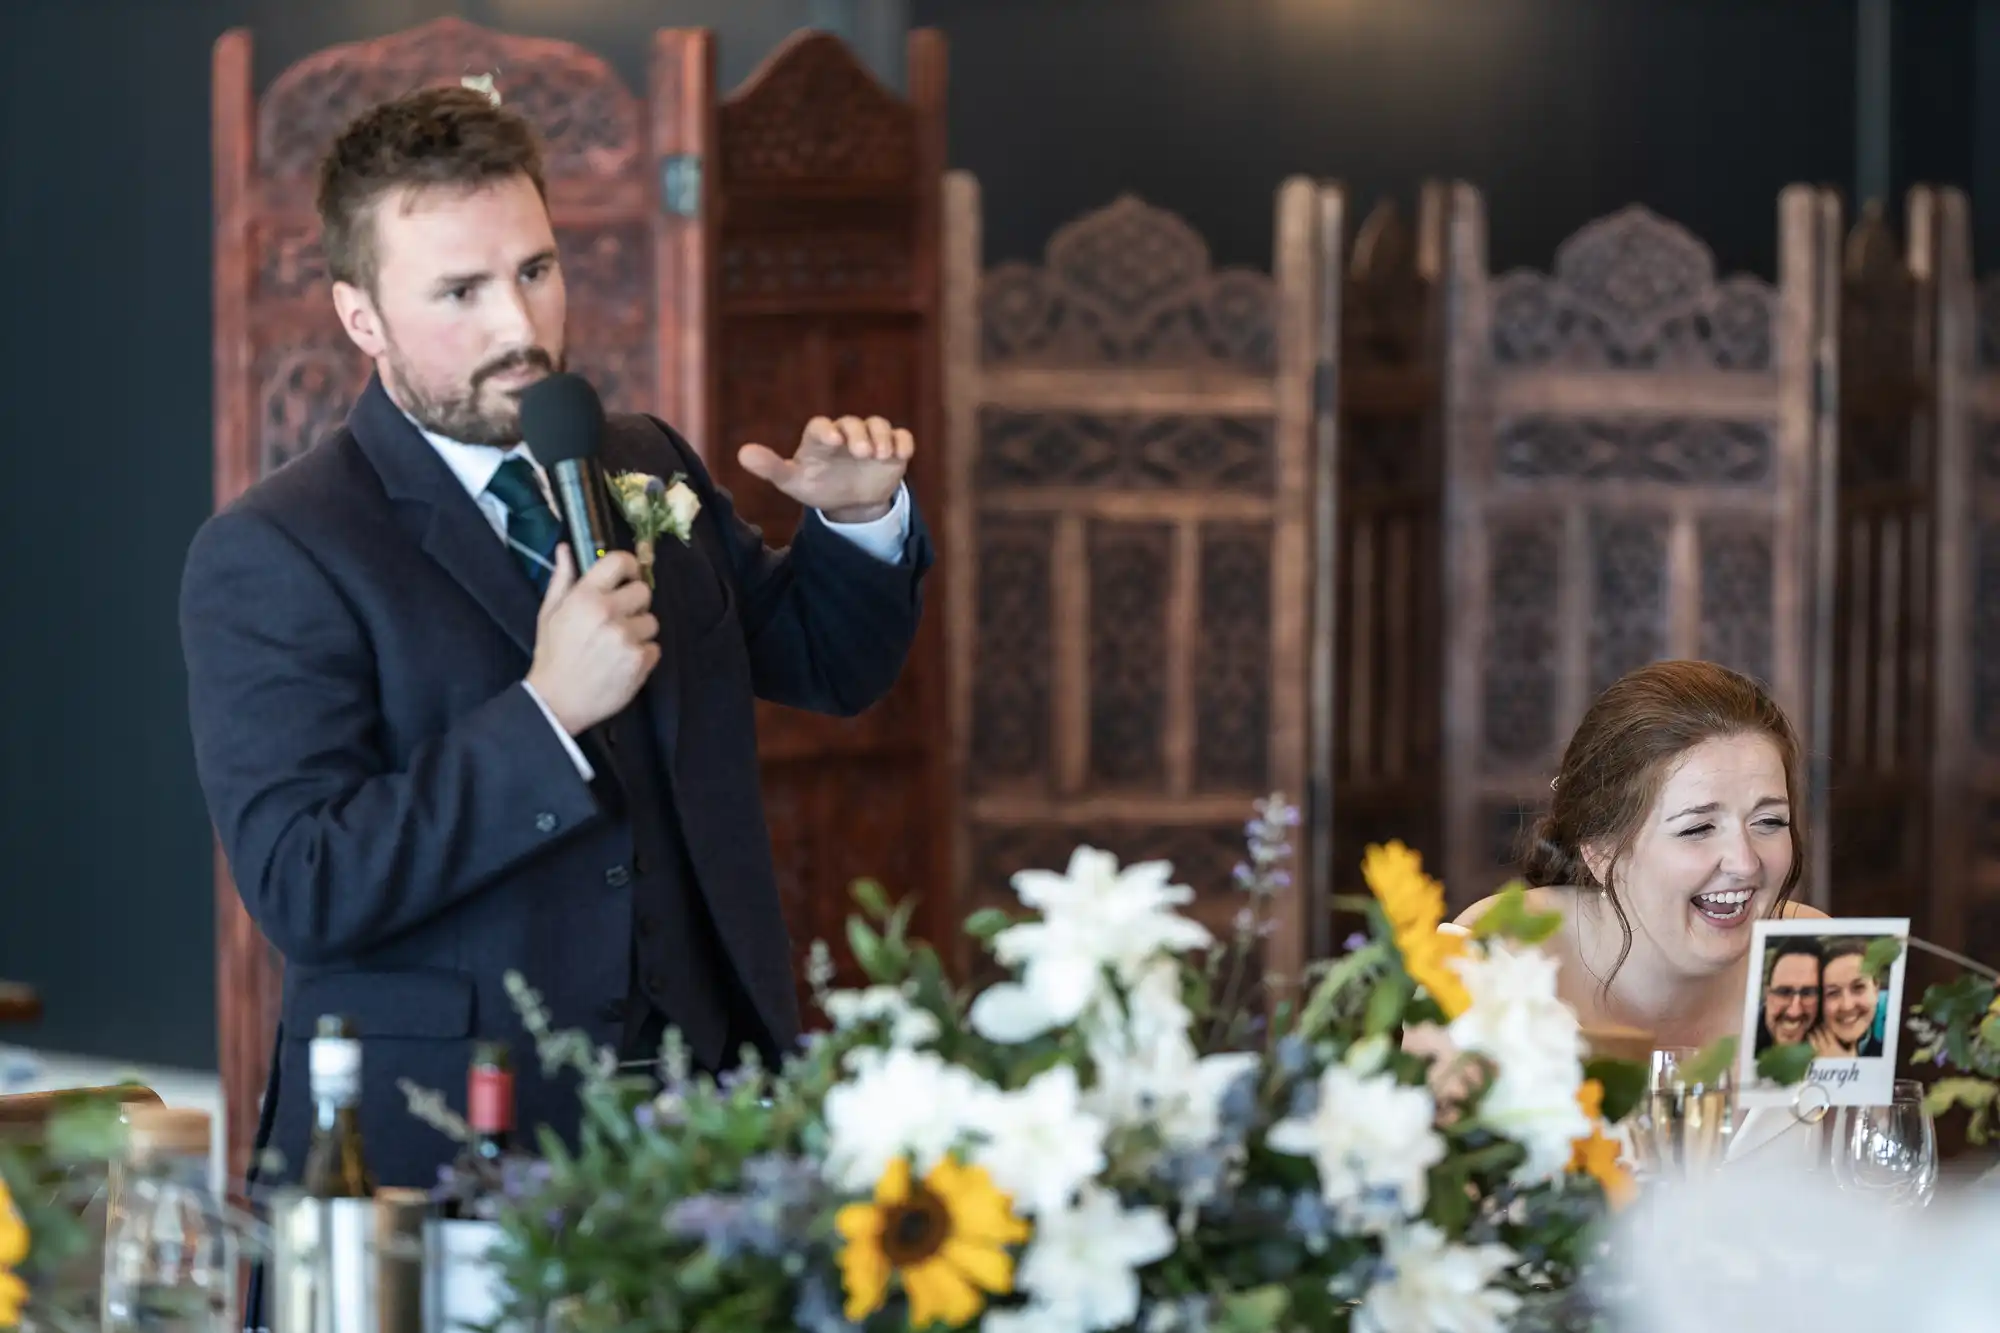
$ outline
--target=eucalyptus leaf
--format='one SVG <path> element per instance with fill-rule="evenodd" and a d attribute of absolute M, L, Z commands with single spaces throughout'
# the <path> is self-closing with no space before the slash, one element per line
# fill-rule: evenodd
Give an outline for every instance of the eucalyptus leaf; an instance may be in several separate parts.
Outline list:
<path fill-rule="evenodd" d="M 1738 1047 L 1738 1038 L 1734 1035 L 1726 1035 L 1716 1039 L 1703 1047 L 1690 1059 L 1679 1066 L 1676 1073 L 1679 1079 L 1691 1086 L 1711 1086 L 1734 1064 Z"/>
<path fill-rule="evenodd" d="M 1793 1043 L 1772 1046 L 1759 1053 L 1756 1060 L 1756 1069 L 1760 1078 L 1768 1079 L 1782 1086 L 1799 1084 L 1805 1077 L 1816 1054 L 1808 1043 Z"/>
<path fill-rule="evenodd" d="M 850 890 L 852 896 L 859 906 L 872 917 L 879 919 L 888 915 L 890 910 L 883 885 L 871 878 L 861 878 L 853 881 Z"/>
<path fill-rule="evenodd" d="M 1547 939 L 1560 928 L 1563 918 L 1561 912 L 1533 912 L 1527 906 L 1526 885 L 1517 879 L 1504 886 L 1495 900 L 1471 927 L 1475 938 L 1505 937 L 1526 944 L 1535 944 Z"/>
<path fill-rule="evenodd" d="M 1412 993 L 1411 985 L 1406 977 L 1398 970 L 1378 980 L 1370 996 L 1364 1022 L 1364 1034 L 1370 1036 L 1388 1033 L 1399 1024 Z"/>
<path fill-rule="evenodd" d="M 1863 958 L 1862 971 L 1879 985 L 1883 982 L 1888 970 L 1903 953 L 1903 940 L 1896 936 L 1883 936 L 1873 939 L 1866 947 Z"/>
<path fill-rule="evenodd" d="M 849 917 L 847 928 L 849 944 L 857 962 L 870 979 L 876 981 L 885 980 L 887 973 L 883 945 L 880 937 L 861 917 Z"/>
<path fill-rule="evenodd" d="M 1648 1068 L 1633 1061 L 1608 1058 L 1597 1058 L 1585 1062 L 1585 1078 L 1597 1080 L 1603 1090 L 1601 1114 L 1606 1123 L 1618 1123 L 1637 1106 L 1646 1093 L 1649 1076 Z"/>
<path fill-rule="evenodd" d="M 974 912 L 964 922 L 963 929 L 966 934 L 982 941 L 989 941 L 1015 923 L 1004 910 L 996 908 L 985 908 Z"/>

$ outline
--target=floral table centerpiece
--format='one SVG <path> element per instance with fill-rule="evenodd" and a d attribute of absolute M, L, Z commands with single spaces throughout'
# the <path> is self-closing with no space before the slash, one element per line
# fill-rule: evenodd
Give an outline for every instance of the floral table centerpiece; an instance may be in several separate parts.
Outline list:
<path fill-rule="evenodd" d="M 864 883 L 848 940 L 871 985 L 831 991 L 825 950 L 815 949 L 813 987 L 832 1025 L 774 1072 L 753 1066 L 719 1085 L 692 1077 L 673 1033 L 660 1056 L 663 1088 L 623 1075 L 578 1033 L 553 1031 L 537 997 L 518 976 L 508 981 L 547 1069 L 580 1074 L 583 1124 L 574 1149 L 544 1134 L 541 1158 L 508 1182 L 495 1252 L 514 1321 L 580 1333 L 979 1329 L 994 1332 L 1352 1329 L 1378 1333 L 1503 1330 L 1548 1313 L 1570 1328 L 1601 1218 L 1630 1189 L 1604 1129 L 1638 1094 L 1637 1066 L 1587 1061 L 1575 1016 L 1556 999 L 1554 963 L 1532 946 L 1557 925 L 1510 890 L 1470 939 L 1439 934 L 1444 892 L 1401 845 L 1369 848 L 1364 874 L 1373 896 L 1340 904 L 1365 914 L 1370 929 L 1276 1002 L 1251 967 L 1272 896 L 1285 885 L 1295 814 L 1273 798 L 1250 824 L 1234 938 L 1219 940 L 1182 910 L 1195 896 L 1160 862 L 1121 866 L 1105 852 L 1079 847 L 1064 872 L 1024 871 L 1013 880 L 1026 917 L 981 911 L 966 924 L 1008 976 L 972 996 L 950 986 L 934 950 L 906 936 L 910 909 Z"/>

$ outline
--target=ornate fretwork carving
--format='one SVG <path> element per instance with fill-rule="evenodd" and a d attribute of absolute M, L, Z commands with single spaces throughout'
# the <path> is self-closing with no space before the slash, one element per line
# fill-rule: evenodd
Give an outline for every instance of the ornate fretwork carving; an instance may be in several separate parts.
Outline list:
<path fill-rule="evenodd" d="M 980 448 L 977 479 L 981 490 L 1053 486 L 1116 489 L 1174 489 L 1268 494 L 1274 483 L 1273 425 L 1270 419 L 1197 416 L 1099 416 L 1059 412 L 1028 413 L 989 407 L 980 410 Z"/>
<path fill-rule="evenodd" d="M 1908 383 L 1916 367 L 1918 302 L 1917 282 L 1904 262 L 1901 250 L 1881 214 L 1879 203 L 1872 203 L 1847 240 L 1843 265 L 1840 328 L 1841 354 L 1840 367 L 1842 403 L 1870 396 L 1880 386 Z"/>
<path fill-rule="evenodd" d="M 450 16 L 392 36 L 327 48 L 286 70 L 259 102 L 256 165 L 262 174 L 278 178 L 310 178 L 331 142 L 349 121 L 373 106 L 431 85 L 454 84 L 467 74 L 493 73 L 505 104 L 521 111 L 541 135 L 546 173 L 551 179 L 616 177 L 636 168 L 643 144 L 638 104 L 606 63 L 581 48 L 567 42 L 499 34 Z"/>
<path fill-rule="evenodd" d="M 984 356 L 987 362 L 1022 361 L 1068 366 L 1111 363 L 1176 365 L 1221 362 L 1268 373 L 1274 366 L 1273 285 L 1269 275 L 1245 269 L 1211 270 L 1208 248 L 1198 233 L 1177 217 L 1126 194 L 1108 206 L 1062 227 L 1048 243 L 1045 265 L 1005 264 L 985 274 L 980 298 Z"/>
<path fill-rule="evenodd" d="M 1267 525 L 1214 525 L 1202 533 L 1200 580 L 1200 634 L 1195 646 L 1195 710 L 1197 730 L 1194 766 L 1195 786 L 1205 790 L 1260 791 L 1269 781 L 1271 531 Z"/>
<path fill-rule="evenodd" d="M 973 835 L 973 891 L 982 902 L 1014 902 L 1010 887 L 1012 874 L 1025 869 L 1064 870 L 1075 847 L 1083 844 L 1113 853 L 1122 864 L 1165 860 L 1173 866 L 1173 882 L 1193 888 L 1200 899 L 1233 892 L 1233 870 L 1245 857 L 1243 822 L 1214 825 L 1095 823 L 1088 825 L 976 825 Z"/>
<path fill-rule="evenodd" d="M 371 367 L 346 339 L 335 333 L 269 352 L 260 361 L 257 378 L 258 455 L 262 474 L 269 474 L 324 440 L 342 425 L 367 382 Z"/>
<path fill-rule="evenodd" d="M 724 241 L 720 262 L 720 288 L 723 299 L 758 300 L 845 297 L 907 292 L 911 286 L 912 245 L 908 237 L 893 231 L 819 231 L 793 234 L 730 234 Z"/>
<path fill-rule="evenodd" d="M 252 297 L 260 301 L 288 301 L 324 295 L 328 279 L 325 258 L 320 246 L 319 227 L 315 224 L 308 228 L 295 227 L 260 229 L 257 236 L 258 269 Z"/>
<path fill-rule="evenodd" d="M 1518 270 L 1494 281 L 1492 295 L 1492 339 L 1495 359 L 1504 367 L 1557 366 L 1595 369 L 1768 370 L 1773 363 L 1776 293 L 1768 283 L 1745 275 L 1717 282 L 1712 252 L 1687 230 L 1635 205 L 1585 226 L 1560 246 L 1553 275 Z"/>
<path fill-rule="evenodd" d="M 1776 614 L 1772 541 L 1768 531 L 1744 527 L 1738 520 L 1716 519 L 1699 525 L 1701 600 L 1700 655 L 1765 682 L 1772 680 L 1773 619 Z"/>
<path fill-rule="evenodd" d="M 632 413 L 657 410 L 653 387 L 654 366 L 650 341 L 644 329 L 633 332 L 610 328 L 593 328 L 569 346 L 567 356 L 568 369 L 588 379 L 597 390 L 608 411 Z"/>
<path fill-rule="evenodd" d="M 1503 873 L 1518 869 L 1533 822 L 1541 814 L 1540 808 L 1520 801 L 1490 801 L 1482 803 L 1480 819 L 1498 882 Z M 1487 885 L 1474 885 L 1468 891 L 1468 896 L 1475 897 L 1487 892 Z"/>
<path fill-rule="evenodd" d="M 635 221 L 608 225 L 557 227 L 556 232 L 572 327 L 584 322 L 627 328 L 650 328 L 654 301 L 652 282 L 652 239 L 646 222 Z"/>
<path fill-rule="evenodd" d="M 1350 270 L 1343 285 L 1342 329 L 1343 370 L 1351 373 L 1377 367 L 1407 370 L 1423 366 L 1431 359 L 1429 346 L 1431 283 L 1419 272 L 1416 242 L 1392 200 L 1381 201 L 1357 233 Z"/>
<path fill-rule="evenodd" d="M 1488 766 L 1508 766 L 1536 759 L 1550 751 L 1556 740 L 1558 602 L 1561 567 L 1556 530 L 1546 519 L 1494 525 L 1487 554 L 1490 615 L 1485 654 L 1482 753 Z"/>
<path fill-rule="evenodd" d="M 1516 480 L 1648 481 L 1677 485 L 1763 486 L 1772 482 L 1776 449 L 1770 427 L 1760 423 L 1694 418 L 1578 418 L 1532 415 L 1504 420 L 1496 431 L 1495 456 L 1499 475 Z"/>
<path fill-rule="evenodd" d="M 1093 781 L 1115 787 L 1158 787 L 1162 775 L 1161 742 L 1165 719 L 1167 634 L 1166 615 L 1173 532 L 1171 525 L 1093 522 L 1089 528 L 1090 748 L 1089 770 Z"/>
<path fill-rule="evenodd" d="M 1589 679 L 1592 693 L 1602 691 L 1627 672 L 1665 656 L 1668 598 L 1666 552 L 1669 523 L 1665 515 L 1619 512 L 1590 515 L 1593 609 L 1589 629 Z"/>
<path fill-rule="evenodd" d="M 838 180 L 844 184 L 913 182 L 917 164 L 915 115 L 910 107 L 877 82 L 840 39 L 826 32 L 801 32 L 775 52 L 720 110 L 723 178 L 731 189 L 762 183 Z"/>
<path fill-rule="evenodd" d="M 977 544 L 977 636 L 972 674 L 974 693 L 969 781 L 980 789 L 1044 780 L 1048 772 L 1052 665 L 1051 584 L 1052 520 L 1043 516 L 984 515 L 979 520 Z"/>

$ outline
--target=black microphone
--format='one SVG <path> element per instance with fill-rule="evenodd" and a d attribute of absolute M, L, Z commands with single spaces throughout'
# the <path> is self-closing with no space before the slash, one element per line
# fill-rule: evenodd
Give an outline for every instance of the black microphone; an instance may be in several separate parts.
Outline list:
<path fill-rule="evenodd" d="M 572 373 L 555 373 L 531 384 L 520 394 L 522 434 L 532 454 L 548 476 L 558 515 L 565 525 L 579 577 L 611 551 L 630 548 L 613 522 L 609 486 L 597 458 L 607 419 L 599 396 L 588 381 Z"/>

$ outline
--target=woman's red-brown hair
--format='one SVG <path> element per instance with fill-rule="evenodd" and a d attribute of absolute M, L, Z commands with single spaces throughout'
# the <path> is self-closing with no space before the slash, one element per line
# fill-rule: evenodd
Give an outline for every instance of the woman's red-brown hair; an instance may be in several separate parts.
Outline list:
<path fill-rule="evenodd" d="M 1763 735 L 1777 748 L 1785 771 L 1793 853 L 1791 867 L 1774 906 L 1779 911 L 1794 893 L 1806 864 L 1807 846 L 1801 748 L 1793 725 L 1771 695 L 1756 680 L 1714 663 L 1674 659 L 1644 666 L 1615 681 L 1590 706 L 1565 749 L 1549 808 L 1536 823 L 1520 858 L 1520 872 L 1530 885 L 1600 888 L 1617 916 L 1625 938 L 1612 976 L 1629 955 L 1634 933 L 1615 881 L 1615 868 L 1623 861 L 1674 764 L 1689 750 L 1706 741 L 1744 735 Z M 1601 884 L 1586 863 L 1584 848 L 1594 846 L 1609 853 L 1601 863 L 1613 868 Z"/>

